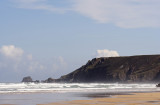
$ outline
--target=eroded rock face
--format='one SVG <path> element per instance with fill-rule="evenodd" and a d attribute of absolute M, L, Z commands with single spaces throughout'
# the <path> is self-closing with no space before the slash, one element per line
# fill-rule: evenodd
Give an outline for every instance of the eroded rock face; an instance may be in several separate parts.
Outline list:
<path fill-rule="evenodd" d="M 33 82 L 32 78 L 29 76 L 25 77 L 24 77 L 22 81 L 23 82 Z"/>
<path fill-rule="evenodd" d="M 92 60 L 87 62 L 87 64 L 72 72 L 68 74 L 61 77 L 61 78 L 56 80 L 56 81 L 67 82 L 151 82 L 160 81 L 160 55 L 141 55 L 143 56 L 139 56 L 121 57 L 115 57 L 99 58 L 95 58 Z"/>

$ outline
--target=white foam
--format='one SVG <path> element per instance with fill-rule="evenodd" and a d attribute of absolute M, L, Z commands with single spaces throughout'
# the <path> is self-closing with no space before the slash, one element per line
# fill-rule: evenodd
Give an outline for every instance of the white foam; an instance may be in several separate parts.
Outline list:
<path fill-rule="evenodd" d="M 41 83 L 37 84 L 33 83 L 0 83 L 0 93 L 12 93 L 35 92 L 77 92 L 98 91 L 159 91 L 160 89 L 158 88 L 156 88 L 156 84 L 127 84 L 111 83 L 109 84 L 105 83 Z"/>

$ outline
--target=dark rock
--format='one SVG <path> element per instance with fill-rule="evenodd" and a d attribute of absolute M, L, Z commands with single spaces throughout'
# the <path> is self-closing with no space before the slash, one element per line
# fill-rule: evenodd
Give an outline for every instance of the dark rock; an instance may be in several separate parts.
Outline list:
<path fill-rule="evenodd" d="M 38 80 L 32 82 L 36 83 L 40 83 L 40 81 Z"/>
<path fill-rule="evenodd" d="M 23 82 L 33 82 L 32 78 L 29 76 L 25 77 L 24 77 L 22 81 Z"/>
<path fill-rule="evenodd" d="M 160 55 L 141 55 L 143 56 L 139 56 L 121 57 L 109 57 L 95 58 L 92 60 L 91 61 L 89 60 L 86 65 L 84 65 L 78 69 L 66 75 L 62 76 L 58 79 L 53 81 L 64 82 L 158 82 L 160 79 Z"/>
<path fill-rule="evenodd" d="M 55 82 L 55 79 L 51 78 L 46 79 L 48 80 L 42 81 L 46 83 L 51 83 Z"/>
<path fill-rule="evenodd" d="M 160 83 L 156 85 L 156 87 L 160 87 Z"/>

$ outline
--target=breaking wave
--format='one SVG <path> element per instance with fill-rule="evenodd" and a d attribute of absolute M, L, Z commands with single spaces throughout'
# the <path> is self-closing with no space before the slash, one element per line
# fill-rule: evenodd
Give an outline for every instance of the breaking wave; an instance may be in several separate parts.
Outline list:
<path fill-rule="evenodd" d="M 159 91 L 160 89 L 156 87 L 156 84 L 129 84 L 111 83 L 37 83 L 39 84 L 33 83 L 0 83 L 0 93 L 23 93 L 46 92 L 92 92 L 99 91 L 112 92 L 117 91 L 115 92 L 128 91 L 147 91 Z"/>

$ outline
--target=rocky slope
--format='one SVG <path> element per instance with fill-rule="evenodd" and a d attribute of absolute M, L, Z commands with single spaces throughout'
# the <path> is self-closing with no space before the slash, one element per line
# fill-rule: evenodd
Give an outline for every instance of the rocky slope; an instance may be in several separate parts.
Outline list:
<path fill-rule="evenodd" d="M 156 82 L 160 81 L 160 55 L 141 55 L 143 56 L 139 56 L 121 57 L 114 57 L 98 58 L 92 59 L 92 60 L 87 62 L 87 64 L 72 72 L 68 74 L 63 76 L 55 81 L 58 82 Z"/>

